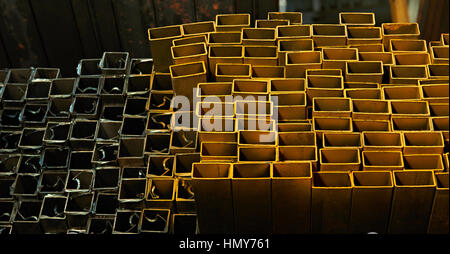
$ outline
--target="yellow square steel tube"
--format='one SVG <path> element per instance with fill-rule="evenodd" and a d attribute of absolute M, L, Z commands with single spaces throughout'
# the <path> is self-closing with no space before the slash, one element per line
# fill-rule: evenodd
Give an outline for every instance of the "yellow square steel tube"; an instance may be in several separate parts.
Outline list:
<path fill-rule="evenodd" d="M 368 27 L 376 25 L 375 24 L 375 14 L 371 12 L 340 12 L 339 15 L 339 23 L 348 26 L 346 27 L 359 26 Z"/>
<path fill-rule="evenodd" d="M 391 65 L 389 69 L 389 80 L 390 84 L 417 84 L 418 80 L 422 79 L 426 79 L 428 78 L 428 74 L 426 65 L 420 66 L 410 66 L 400 65 L 402 66 L 396 65 Z"/>
<path fill-rule="evenodd" d="M 444 140 L 447 145 L 449 142 L 449 129 L 450 131 L 449 122 L 449 118 L 448 116 L 446 117 L 432 117 L 431 119 L 434 131 L 441 131 L 444 137 Z"/>
<path fill-rule="evenodd" d="M 369 82 L 344 82 L 344 89 L 361 89 L 361 88 L 365 89 L 370 88 L 374 88 L 378 89 L 381 88 L 381 85 L 377 83 Z"/>
<path fill-rule="evenodd" d="M 390 220 L 388 231 L 389 234 L 425 234 L 427 231 L 431 211 L 436 188 L 436 183 L 432 170 L 425 170 L 421 171 L 393 171 L 394 188 Z"/>
<path fill-rule="evenodd" d="M 391 121 L 387 120 L 382 120 L 362 119 L 353 119 L 352 122 L 353 126 L 352 126 L 354 131 L 356 132 L 371 131 L 385 131 L 389 132 L 392 131 Z"/>
<path fill-rule="evenodd" d="M 150 47 L 152 55 L 154 62 L 154 70 L 157 72 L 162 72 L 166 73 L 169 72 L 169 66 L 172 65 L 171 55 L 167 53 L 170 52 L 170 48 L 172 45 L 172 41 L 175 39 L 181 38 L 183 35 L 182 25 L 175 25 L 173 26 L 168 26 L 148 29 L 148 35 L 150 43 Z"/>
<path fill-rule="evenodd" d="M 196 88 L 198 83 L 207 82 L 207 73 L 204 62 L 192 62 L 192 63 L 172 65 L 170 67 L 170 72 L 172 80 L 172 84 L 175 95 L 182 95 L 187 97 L 192 102 L 194 88 Z"/>
<path fill-rule="evenodd" d="M 256 28 L 274 28 L 274 30 L 277 26 L 288 25 L 290 24 L 290 21 L 287 19 L 277 19 L 269 20 L 259 19 L 255 21 L 256 25 L 255 23 Z"/>
<path fill-rule="evenodd" d="M 306 106 L 291 105 L 289 106 L 275 106 L 274 108 L 277 110 L 278 114 L 278 120 L 283 121 L 299 121 L 307 119 L 307 110 Z"/>
<path fill-rule="evenodd" d="M 449 46 L 434 46 L 432 47 L 431 48 L 431 53 L 430 51 L 431 56 L 431 60 L 433 64 L 449 64 Z"/>
<path fill-rule="evenodd" d="M 278 64 L 278 60 L 277 47 L 275 46 L 244 46 L 244 58 L 243 63 L 245 64 L 269 66 L 277 66 Z"/>
<path fill-rule="evenodd" d="M 217 82 L 231 82 L 235 79 L 250 79 L 251 77 L 251 65 L 249 64 L 236 64 L 222 63 L 218 63 L 216 66 L 215 74 L 215 78 Z"/>
<path fill-rule="evenodd" d="M 267 234 L 272 232 L 271 198 L 271 181 L 272 175 L 271 164 L 262 162 L 263 163 L 237 163 L 233 164 L 232 179 L 233 208 L 234 212 L 234 233 L 263 233 Z"/>
<path fill-rule="evenodd" d="M 199 43 L 203 43 L 207 44 L 208 43 L 206 37 L 207 39 L 206 35 L 194 35 L 196 36 L 182 37 L 184 38 L 174 39 L 172 42 L 173 46 L 179 46 L 193 44 Z"/>
<path fill-rule="evenodd" d="M 244 145 L 246 146 L 239 145 L 238 150 L 238 161 L 241 162 L 263 162 L 278 161 L 277 156 L 277 149 L 275 145 L 267 145 L 259 144 L 257 145 Z M 275 136 L 274 134 L 271 135 Z"/>
<path fill-rule="evenodd" d="M 427 66 L 430 80 L 431 79 L 443 79 L 448 80 L 449 78 L 449 65 L 447 64 L 430 64 L 428 65 Z"/>
<path fill-rule="evenodd" d="M 427 65 L 431 63 L 429 54 L 425 52 L 417 52 L 419 53 L 414 52 L 412 52 L 407 53 L 393 53 L 394 58 L 395 62 L 395 65 L 401 65 L 410 66 L 408 65 L 416 66 Z"/>
<path fill-rule="evenodd" d="M 217 76 L 216 65 L 220 63 L 235 64 L 243 64 L 244 51 L 243 47 L 239 45 L 210 45 L 208 53 L 208 60 L 210 73 L 216 78 L 216 82 L 221 80 L 217 80 Z"/>
<path fill-rule="evenodd" d="M 313 51 L 314 47 L 312 39 L 279 39 L 277 42 L 278 61 L 278 65 L 283 66 L 287 65 L 286 64 L 286 54 L 291 51 Z"/>
<path fill-rule="evenodd" d="M 311 25 L 302 25 L 298 24 L 300 25 L 290 25 L 278 26 L 276 29 L 276 36 L 277 40 L 284 39 L 310 39 L 312 35 L 312 32 Z"/>
<path fill-rule="evenodd" d="M 401 133 L 395 132 L 367 132 L 363 131 L 362 133 L 363 151 L 401 151 L 403 150 L 403 137 Z"/>
<path fill-rule="evenodd" d="M 442 117 L 449 116 L 449 103 L 429 103 L 430 113 L 432 117 Z"/>
<path fill-rule="evenodd" d="M 393 185 L 392 172 L 388 171 L 353 171 L 351 175 L 352 177 L 352 200 L 350 226 L 350 233 L 364 233 L 375 232 L 379 234 L 385 234 L 388 227 L 393 189 Z"/>
<path fill-rule="evenodd" d="M 407 155 L 408 154 L 442 154 L 444 150 L 445 143 L 443 137 L 442 132 L 434 131 L 405 131 L 402 133 L 404 142 L 403 154 Z"/>
<path fill-rule="evenodd" d="M 216 31 L 241 31 L 242 28 L 250 27 L 250 14 L 219 14 L 217 15 L 216 16 Z"/>
<path fill-rule="evenodd" d="M 234 32 L 212 32 L 208 34 L 207 41 L 209 46 L 216 46 L 220 45 L 224 46 L 231 45 L 240 45 L 242 44 L 242 40 L 241 31 L 236 31 Z"/>
<path fill-rule="evenodd" d="M 203 34 L 207 34 L 211 32 L 215 32 L 215 22 L 213 21 L 202 21 L 204 22 L 200 22 L 188 23 L 182 24 L 183 32 L 184 36 L 189 36 Z"/>
<path fill-rule="evenodd" d="M 317 146 L 316 141 L 316 133 L 311 131 L 293 131 L 289 132 L 278 132 L 278 142 L 279 146 Z"/>
<path fill-rule="evenodd" d="M 258 79 L 269 80 L 275 78 L 284 78 L 285 71 L 285 67 L 283 66 L 252 66 L 252 79 Z"/>
<path fill-rule="evenodd" d="M 314 146 L 279 146 L 278 149 L 278 157 L 279 161 L 291 161 L 306 162 L 310 162 L 312 165 L 313 171 L 319 170 L 318 169 L 318 163 L 317 148 Z"/>
<path fill-rule="evenodd" d="M 190 44 L 178 46 L 172 46 L 171 49 L 172 58 L 175 65 L 202 61 L 204 62 L 206 67 L 208 66 L 207 48 L 205 43 L 192 43 L 194 44 Z"/>
<path fill-rule="evenodd" d="M 347 31 L 345 25 L 335 24 L 312 24 L 312 38 L 314 41 L 315 47 L 338 46 L 345 46 L 347 42 Z"/>
<path fill-rule="evenodd" d="M 281 132 L 304 132 L 302 131 L 308 132 L 312 130 L 312 126 L 311 123 L 295 122 L 288 122 L 286 123 L 278 123 L 278 131 Z"/>
<path fill-rule="evenodd" d="M 238 153 L 237 148 L 237 143 L 227 142 L 202 142 L 201 144 L 201 148 L 200 152 L 202 161 L 204 160 L 231 161 L 229 162 L 236 160 L 237 158 Z"/>
<path fill-rule="evenodd" d="M 359 52 L 359 61 L 382 61 L 384 67 L 385 66 L 396 64 L 395 63 L 394 55 L 390 52 Z"/>
<path fill-rule="evenodd" d="M 352 180 L 348 172 L 313 172 L 312 198 L 311 209 L 311 225 L 312 233 L 333 234 L 341 234 L 348 233 L 349 227 L 351 207 L 352 184 Z"/>
<path fill-rule="evenodd" d="M 231 116 L 200 116 L 198 123 L 199 121 L 198 130 L 199 134 L 203 132 L 219 132 L 222 134 L 226 132 L 230 133 L 235 131 L 235 118 Z M 220 140 L 220 137 L 217 138 Z"/>
<path fill-rule="evenodd" d="M 213 98 L 208 98 L 209 96 L 218 97 L 220 98 L 222 102 L 225 102 L 225 98 L 232 95 L 232 82 L 209 82 L 205 83 L 198 83 L 197 87 L 198 91 L 197 95 L 200 99 L 202 101 L 211 101 L 208 99 L 212 99 Z"/>
<path fill-rule="evenodd" d="M 382 40 L 381 32 L 381 28 L 379 27 L 353 27 L 347 26 L 347 34 L 348 36 L 347 41 L 347 45 L 362 45 L 381 44 Z"/>
<path fill-rule="evenodd" d="M 238 132 L 238 145 L 241 147 L 248 145 L 253 147 L 255 145 L 277 145 L 278 143 L 276 132 L 272 131 L 267 131 L 245 130 L 241 130 L 239 131 Z"/>
<path fill-rule="evenodd" d="M 311 199 L 312 177 L 312 167 L 311 163 L 305 162 L 275 162 L 272 166 L 272 181 L 271 185 L 272 193 L 272 213 L 273 233 L 278 234 L 293 234 L 310 233 L 310 219 Z"/>
<path fill-rule="evenodd" d="M 352 113 L 352 100 L 348 98 L 344 98 L 336 97 L 338 98 L 328 97 L 317 97 L 313 98 L 312 109 L 312 116 L 315 117 L 321 116 L 324 117 L 350 117 Z"/>
<path fill-rule="evenodd" d="M 385 100 L 421 100 L 422 96 L 422 92 L 420 88 L 421 87 L 410 85 L 406 86 L 386 86 L 382 87 L 382 93 L 383 97 L 381 97 Z"/>
<path fill-rule="evenodd" d="M 332 69 L 329 68 L 325 69 L 307 69 L 305 75 L 308 76 L 342 76 L 342 70 L 340 69 Z"/>
<path fill-rule="evenodd" d="M 270 90 L 272 94 L 276 93 L 293 92 L 305 92 L 305 87 L 306 87 L 304 78 L 285 78 L 283 79 L 271 79 L 270 82 Z"/>
<path fill-rule="evenodd" d="M 197 207 L 197 216 L 199 232 L 203 234 L 214 233 L 234 233 L 233 212 L 233 203 L 231 182 L 232 168 L 231 164 L 223 163 L 193 163 L 192 168 L 192 179 L 195 196 L 195 200 Z"/>
<path fill-rule="evenodd" d="M 358 99 L 366 99 L 381 100 L 382 98 L 381 88 L 357 88 L 355 89 L 344 89 L 344 96 L 353 100 Z"/>
<path fill-rule="evenodd" d="M 320 171 L 358 171 L 360 168 L 361 162 L 359 150 L 358 148 L 344 148 L 340 147 L 336 148 L 334 147 L 332 148 L 323 148 L 319 149 L 320 161 Z"/>
<path fill-rule="evenodd" d="M 418 39 L 420 35 L 420 31 L 418 23 L 383 23 L 381 26 L 382 30 L 383 42 L 385 49 L 389 49 L 390 40 L 393 39 Z"/>
<path fill-rule="evenodd" d="M 404 156 L 405 170 L 432 170 L 437 172 L 441 172 L 444 171 L 444 167 L 441 154 L 405 154 Z"/>
<path fill-rule="evenodd" d="M 375 44 L 365 44 L 353 45 L 349 45 L 349 48 L 357 48 L 359 53 L 364 52 L 384 52 L 384 48 L 383 44 L 379 43 Z"/>
<path fill-rule="evenodd" d="M 360 150 L 361 150 L 362 146 L 362 138 L 361 133 L 353 132 L 355 133 L 343 132 L 342 133 L 336 132 L 325 132 L 323 133 L 322 142 L 322 147 L 325 148 L 354 148 Z"/>
<path fill-rule="evenodd" d="M 410 117 L 419 116 L 421 117 L 430 116 L 429 108 L 428 103 L 427 101 L 396 101 L 390 100 L 392 101 L 389 101 L 391 108 L 392 112 L 392 116 L 406 116 Z"/>
<path fill-rule="evenodd" d="M 312 123 L 313 125 L 313 130 L 319 133 L 320 134 L 324 132 L 337 131 L 341 132 L 343 131 L 348 132 L 352 132 L 353 131 L 352 124 L 352 119 L 349 117 L 313 117 Z"/>
<path fill-rule="evenodd" d="M 246 46 L 248 45 L 269 46 L 275 46 L 276 44 L 276 38 L 275 29 L 273 28 L 244 28 L 243 27 L 241 37 L 242 35 L 242 45 Z"/>
<path fill-rule="evenodd" d="M 391 106 L 388 101 L 373 99 L 352 99 L 353 108 L 352 117 L 354 119 L 362 119 L 383 120 L 389 120 L 392 113 Z"/>
<path fill-rule="evenodd" d="M 391 41 L 390 39 L 389 51 L 393 53 L 411 53 L 411 51 L 416 52 L 421 52 L 428 53 L 427 48 L 426 41 L 424 40 L 412 40 L 396 39 L 392 39 Z"/>
<path fill-rule="evenodd" d="M 210 118 L 215 117 L 233 117 L 234 115 L 234 104 L 231 102 L 220 102 L 214 101 L 216 102 L 201 101 L 203 102 L 198 102 L 196 106 L 197 111 L 195 113 L 200 117 Z"/>
<path fill-rule="evenodd" d="M 391 170 L 389 171 L 398 170 L 403 170 L 404 166 L 403 155 L 402 157 L 402 152 L 398 151 L 362 151 L 362 165 L 364 171 L 369 170 L 369 171 L 374 170 Z"/>
<path fill-rule="evenodd" d="M 258 118 L 254 117 L 250 117 L 248 118 L 237 118 L 236 121 L 236 125 L 235 129 L 236 131 L 245 130 L 275 130 L 276 126 L 275 125 L 275 120 L 273 119 L 268 119 L 264 117 L 260 117 Z"/>
<path fill-rule="evenodd" d="M 422 85 L 420 86 L 421 94 L 421 99 L 429 102 L 430 103 L 449 103 L 449 85 L 447 81 L 447 84 L 436 84 Z"/>
<path fill-rule="evenodd" d="M 269 94 L 270 88 L 267 80 L 242 79 L 234 79 L 233 82 L 232 94 L 235 99 L 237 95 L 238 96 L 242 96 L 242 99 L 246 99 L 247 96 L 253 96 L 255 100 L 258 99 L 258 96 L 266 96 Z"/>
<path fill-rule="evenodd" d="M 383 65 L 383 61 L 364 61 L 360 62 L 346 62 L 345 76 L 346 82 L 367 82 L 382 83 L 383 73 L 384 75 Z"/>
<path fill-rule="evenodd" d="M 304 72 L 308 69 L 321 69 L 322 63 L 322 53 L 319 51 L 303 51 L 299 52 L 286 52 L 286 59 L 285 78 L 303 78 L 306 76 Z"/>
<path fill-rule="evenodd" d="M 246 117 L 253 117 L 258 118 L 271 117 L 273 114 L 273 102 L 263 101 L 240 100 L 239 100 L 235 100 L 235 113 L 236 117 L 241 117 L 239 118 Z"/>
<path fill-rule="evenodd" d="M 237 133 L 235 132 L 228 132 L 208 131 L 199 131 L 198 134 L 199 141 L 200 143 L 207 142 L 225 142 L 230 143 L 228 142 L 236 143 L 237 141 Z"/>
<path fill-rule="evenodd" d="M 431 131 L 434 129 L 433 128 L 430 117 L 402 117 L 392 116 L 391 118 L 392 130 L 395 131 Z"/>
<path fill-rule="evenodd" d="M 325 47 L 321 49 L 322 51 L 322 58 L 323 56 L 322 64 L 322 68 L 325 69 L 340 69 L 344 74 L 346 69 L 346 64 L 347 62 L 351 62 L 358 61 L 359 57 L 358 54 L 358 50 L 353 48 L 339 48 Z"/>
<path fill-rule="evenodd" d="M 315 97 L 343 97 L 343 77 L 333 76 L 308 76 L 306 79 L 306 92 L 308 96 L 308 102 L 312 104 L 312 99 Z"/>
<path fill-rule="evenodd" d="M 428 234 L 448 234 L 449 232 L 449 179 L 449 173 L 439 173 L 435 172 L 434 175 L 436 183 L 436 190 L 433 202 L 433 205 L 430 217 L 428 228 Z"/>

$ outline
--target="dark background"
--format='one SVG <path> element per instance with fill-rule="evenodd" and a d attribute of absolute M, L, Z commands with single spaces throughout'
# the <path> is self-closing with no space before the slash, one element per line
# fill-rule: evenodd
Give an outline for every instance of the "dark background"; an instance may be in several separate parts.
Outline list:
<path fill-rule="evenodd" d="M 227 13 L 251 13 L 253 19 L 267 19 L 267 11 L 279 11 L 279 0 L 0 0 L 0 68 L 35 67 L 56 67 L 61 68 L 63 76 L 74 76 L 78 60 L 86 58 L 100 58 L 104 51 L 129 51 L 132 57 L 151 57 L 147 33 L 148 27 L 153 27 L 209 20 L 214 20 L 216 14 Z M 286 11 L 303 11 L 303 23 L 338 23 L 338 13 L 342 11 L 366 11 L 375 12 L 377 23 L 391 22 L 389 0 L 286 0 Z M 423 37 L 428 40 L 438 40 L 441 32 L 448 32 L 448 0 L 425 0 L 420 23 Z M 320 8 L 314 7 L 312 2 L 320 2 Z"/>

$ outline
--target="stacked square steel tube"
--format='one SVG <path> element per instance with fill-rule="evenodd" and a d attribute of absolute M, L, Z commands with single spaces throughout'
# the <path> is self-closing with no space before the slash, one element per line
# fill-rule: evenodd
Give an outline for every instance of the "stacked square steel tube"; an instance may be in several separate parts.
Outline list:
<path fill-rule="evenodd" d="M 302 24 L 301 12 L 270 12 L 267 20 L 257 20 L 254 28 L 248 14 L 217 15 L 216 20 L 148 29 L 152 59 L 131 58 L 126 52 L 106 52 L 100 59 L 81 59 L 76 78 L 60 78 L 58 69 L 13 69 L 0 71 L 1 110 L 0 149 L 0 233 L 84 233 L 103 234 L 172 233 L 176 234 L 241 233 L 378 233 L 382 234 L 421 233 L 439 234 L 448 233 L 449 56 L 448 34 L 442 34 L 440 41 L 427 42 L 419 39 L 420 33 L 417 23 L 386 23 L 377 28 L 374 13 L 339 13 L 339 24 Z"/>

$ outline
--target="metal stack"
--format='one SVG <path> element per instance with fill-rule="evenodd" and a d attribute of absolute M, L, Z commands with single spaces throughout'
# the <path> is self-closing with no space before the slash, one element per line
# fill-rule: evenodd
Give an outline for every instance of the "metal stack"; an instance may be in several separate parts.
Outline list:
<path fill-rule="evenodd" d="M 0 233 L 92 233 L 96 234 L 185 233 L 448 233 L 448 173 L 449 113 L 448 34 L 443 34 L 441 41 L 428 43 L 419 39 L 420 31 L 416 23 L 386 23 L 376 28 L 374 13 L 339 13 L 340 24 L 302 24 L 301 12 L 281 13 L 270 12 L 267 20 L 258 20 L 253 29 L 249 14 L 216 15 L 217 20 L 148 29 L 153 59 L 132 58 L 125 52 L 105 52 L 100 59 L 81 59 L 76 78 L 60 78 L 58 69 L 39 68 L 2 70 L 0 74 L 1 107 L 0 152 Z"/>

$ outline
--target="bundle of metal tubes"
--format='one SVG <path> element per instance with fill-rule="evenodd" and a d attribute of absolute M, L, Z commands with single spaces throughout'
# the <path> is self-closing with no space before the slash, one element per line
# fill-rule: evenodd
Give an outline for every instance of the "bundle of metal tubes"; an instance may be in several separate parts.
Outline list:
<path fill-rule="evenodd" d="M 191 233 L 300 233 L 307 234 L 376 233 L 383 234 L 420 233 L 441 234 L 449 232 L 448 200 L 449 86 L 449 34 L 442 34 L 440 41 L 421 41 L 418 23 L 385 23 L 376 28 L 374 13 L 339 13 L 339 24 L 302 24 L 301 12 L 268 12 L 268 20 L 257 20 L 252 28 L 249 14 L 216 15 L 216 20 L 148 29 L 152 59 L 130 58 L 126 52 L 105 52 L 101 59 L 81 59 L 76 78 L 59 78 L 59 70 L 46 68 L 14 69 L 0 71 L 1 110 L 0 151 L 0 233 L 88 233 L 92 234 Z"/>

